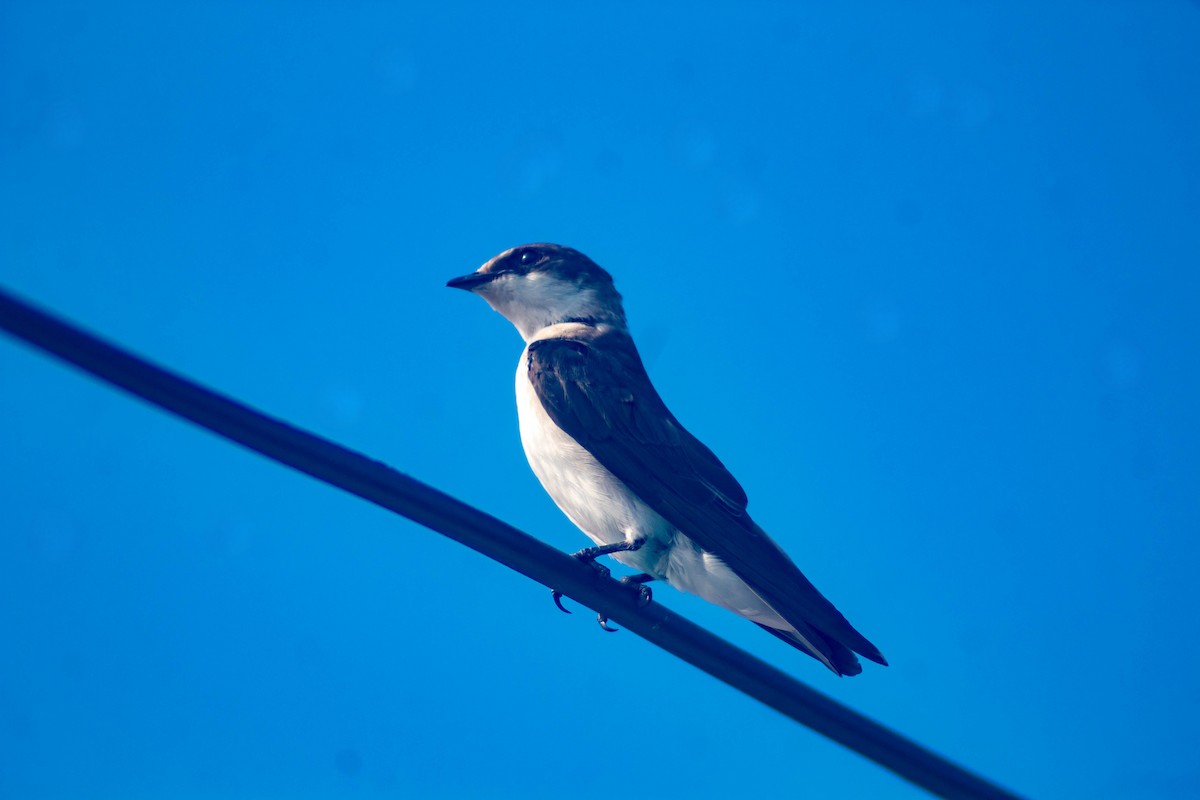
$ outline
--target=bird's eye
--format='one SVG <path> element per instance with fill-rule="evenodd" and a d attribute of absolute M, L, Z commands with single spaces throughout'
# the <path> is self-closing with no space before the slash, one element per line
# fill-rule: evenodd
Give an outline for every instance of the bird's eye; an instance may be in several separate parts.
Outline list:
<path fill-rule="evenodd" d="M 539 252 L 532 250 L 526 250 L 521 255 L 519 259 L 519 263 L 524 266 L 528 266 L 536 263 L 539 259 Z"/>

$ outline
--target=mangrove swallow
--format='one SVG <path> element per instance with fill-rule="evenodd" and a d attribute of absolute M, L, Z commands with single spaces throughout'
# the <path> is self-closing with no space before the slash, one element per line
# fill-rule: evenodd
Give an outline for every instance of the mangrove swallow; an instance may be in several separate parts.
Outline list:
<path fill-rule="evenodd" d="M 585 559 L 606 553 L 643 574 L 626 579 L 637 583 L 659 579 L 736 613 L 815 658 L 841 676 L 861 673 L 856 653 L 885 666 L 884 656 L 820 593 L 779 546 L 747 514 L 747 494 L 716 456 L 676 420 L 651 384 L 629 332 L 621 298 L 609 273 L 577 250 L 554 244 L 527 244 L 502 252 L 471 274 L 451 280 L 446 285 L 474 292 L 515 325 L 526 343 L 515 376 L 521 442 L 532 469 L 560 509 L 598 546 L 579 552 Z"/>

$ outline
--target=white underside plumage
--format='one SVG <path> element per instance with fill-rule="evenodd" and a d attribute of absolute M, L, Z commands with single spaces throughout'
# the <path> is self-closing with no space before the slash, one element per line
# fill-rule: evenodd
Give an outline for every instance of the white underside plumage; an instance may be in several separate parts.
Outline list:
<path fill-rule="evenodd" d="M 521 440 L 530 466 L 552 499 L 569 519 L 598 545 L 643 539 L 647 541 L 639 550 L 612 554 L 616 560 L 758 623 L 784 631 L 795 630 L 713 554 L 704 551 L 642 501 L 577 442 L 557 426 L 547 414 L 528 377 L 528 347 L 520 357 L 515 381 Z M 575 323 L 560 323 L 537 332 L 530 341 L 568 336 Z"/>

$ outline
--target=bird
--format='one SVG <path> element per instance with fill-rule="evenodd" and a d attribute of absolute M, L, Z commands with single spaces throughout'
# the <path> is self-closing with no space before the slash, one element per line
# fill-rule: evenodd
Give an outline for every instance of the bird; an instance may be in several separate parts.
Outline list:
<path fill-rule="evenodd" d="M 640 573 L 622 580 L 638 587 L 644 603 L 651 597 L 647 583 L 658 580 L 731 611 L 821 662 L 837 675 L 857 675 L 863 670 L 856 654 L 886 667 L 886 658 L 814 586 L 778 544 L 747 513 L 747 493 L 715 454 L 676 420 L 652 385 L 629 331 L 622 300 L 609 273 L 577 249 L 550 243 L 531 243 L 504 250 L 472 273 L 449 280 L 447 286 L 475 293 L 515 326 L 525 343 L 515 376 L 520 437 L 529 465 L 558 508 L 597 545 L 574 554 L 589 563 L 606 554 Z"/>

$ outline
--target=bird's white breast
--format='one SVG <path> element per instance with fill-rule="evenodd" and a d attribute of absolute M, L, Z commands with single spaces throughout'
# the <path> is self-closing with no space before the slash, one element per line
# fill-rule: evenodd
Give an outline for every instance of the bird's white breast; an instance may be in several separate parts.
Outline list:
<path fill-rule="evenodd" d="M 515 382 L 521 439 L 529 464 L 547 492 L 567 517 L 597 544 L 606 544 L 644 537 L 653 543 L 639 552 L 615 554 L 619 561 L 651 573 L 659 572 L 654 562 L 674 532 L 671 526 L 638 498 L 587 451 L 554 423 L 545 410 L 530 381 L 528 374 L 528 353 L 526 349 L 519 362 Z"/>

